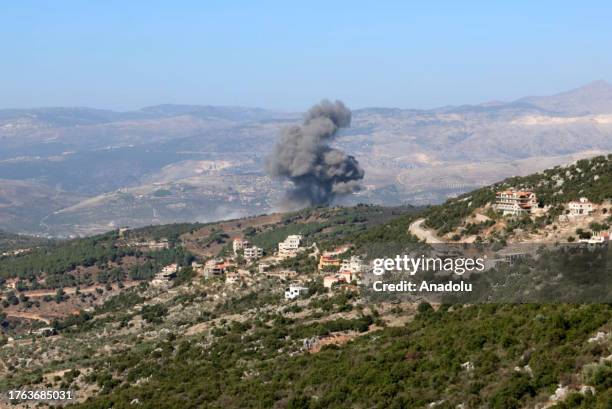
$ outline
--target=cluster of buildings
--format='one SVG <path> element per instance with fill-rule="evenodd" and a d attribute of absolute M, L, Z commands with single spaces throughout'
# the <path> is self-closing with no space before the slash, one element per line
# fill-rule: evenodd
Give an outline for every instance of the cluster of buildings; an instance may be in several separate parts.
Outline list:
<path fill-rule="evenodd" d="M 536 194 L 530 190 L 516 190 L 511 188 L 507 190 L 497 192 L 494 206 L 496 210 L 507 216 L 522 216 L 520 215 L 535 213 L 538 208 L 538 202 Z M 578 200 L 572 201 L 568 203 L 568 215 L 573 217 L 586 216 L 590 215 L 593 211 L 593 204 L 587 197 L 582 197 Z"/>
<path fill-rule="evenodd" d="M 320 257 L 318 267 L 319 265 L 319 271 L 324 272 L 330 270 L 335 270 L 337 267 L 337 272 L 325 275 L 323 278 L 323 284 L 325 288 L 332 288 L 333 285 L 339 283 L 344 283 L 349 284 L 355 282 L 359 282 L 361 273 L 363 269 L 363 263 L 360 258 L 356 256 L 352 256 L 348 258 L 342 258 L 341 255 L 345 253 L 351 246 L 344 246 L 329 252 L 324 252 Z"/>
<path fill-rule="evenodd" d="M 327 275 L 323 277 L 323 286 L 326 288 L 331 288 L 336 284 L 342 283 L 346 284 L 350 284 L 354 282 L 358 283 L 360 282 L 361 268 L 361 261 L 357 259 L 356 261 L 347 262 L 354 265 L 359 265 L 359 268 L 349 267 L 348 268 L 348 264 L 342 264 L 340 270 L 336 273 Z"/>
<path fill-rule="evenodd" d="M 236 263 L 236 257 L 242 254 L 247 262 L 252 262 L 263 258 L 263 249 L 251 244 L 248 240 L 236 237 L 232 243 L 233 257 L 228 258 L 220 257 L 213 258 L 203 263 L 193 262 L 191 267 L 206 278 L 219 277 L 225 277 L 225 284 L 232 284 L 239 283 L 252 278 L 249 271 L 239 269 Z M 292 300 L 308 294 L 308 288 L 301 283 L 297 272 L 293 270 L 279 269 L 273 265 L 278 261 L 297 256 L 303 249 L 303 235 L 296 234 L 288 236 L 278 244 L 278 250 L 275 256 L 269 258 L 274 264 L 268 264 L 265 259 L 258 263 L 259 273 L 268 277 L 292 282 L 284 291 L 285 299 Z M 320 255 L 318 250 L 314 244 L 315 252 L 309 256 L 319 258 L 318 266 L 321 273 L 326 274 L 323 278 L 323 283 L 326 288 L 332 288 L 333 284 L 341 283 L 350 284 L 359 281 L 363 266 L 362 260 L 358 256 L 341 257 L 350 249 L 350 245 L 339 247 L 334 250 L 325 252 Z M 165 267 L 153 280 L 154 285 L 162 286 L 176 276 L 178 269 L 176 263 Z"/>
<path fill-rule="evenodd" d="M 244 257 L 247 262 L 251 262 L 263 257 L 263 249 L 259 247 L 252 245 L 248 240 L 239 238 L 234 238 L 233 243 L 233 250 L 234 256 L 238 255 L 241 250 Z"/>
<path fill-rule="evenodd" d="M 325 288 L 331 289 L 334 285 L 341 284 L 349 285 L 353 283 L 359 283 L 364 266 L 362 261 L 358 256 L 342 257 L 350 249 L 350 245 L 345 245 L 330 251 L 326 251 L 319 255 L 318 269 L 320 273 L 325 274 L 323 277 L 323 284 Z M 285 289 L 285 299 L 292 300 L 301 296 L 308 294 L 308 288 L 298 284 L 292 284 Z M 292 254 L 295 254 L 299 245 L 298 239 L 301 240 L 301 236 L 290 236 L 282 243 L 291 244 Z M 282 247 L 285 252 L 287 248 L 285 245 L 279 245 L 279 254 Z M 266 273 L 269 275 L 279 273 Z M 292 278 L 286 276 L 283 278 Z"/>

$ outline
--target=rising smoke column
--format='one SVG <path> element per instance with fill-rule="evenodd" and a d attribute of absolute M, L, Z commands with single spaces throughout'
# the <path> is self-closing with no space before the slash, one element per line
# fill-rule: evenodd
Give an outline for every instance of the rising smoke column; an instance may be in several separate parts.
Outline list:
<path fill-rule="evenodd" d="M 351 126 L 351 113 L 341 101 L 332 102 L 324 99 L 320 104 L 313 106 L 306 114 L 302 125 L 288 127 L 282 130 L 280 137 L 267 163 L 267 170 L 271 176 L 288 178 L 295 187 L 287 193 L 287 204 L 294 206 L 302 206 L 328 204 L 338 195 L 350 194 L 360 189 L 360 181 L 365 175 L 356 158 L 329 146 L 340 128 Z"/>

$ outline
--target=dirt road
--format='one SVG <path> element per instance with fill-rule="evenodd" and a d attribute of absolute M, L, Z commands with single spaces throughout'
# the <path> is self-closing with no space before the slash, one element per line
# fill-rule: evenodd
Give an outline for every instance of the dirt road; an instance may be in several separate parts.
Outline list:
<path fill-rule="evenodd" d="M 444 243 L 444 241 L 437 237 L 434 232 L 430 230 L 423 227 L 422 224 L 424 223 L 425 219 L 422 218 L 417 220 L 410 224 L 409 229 L 410 233 L 414 235 L 420 239 L 420 240 L 424 240 L 428 243 Z"/>

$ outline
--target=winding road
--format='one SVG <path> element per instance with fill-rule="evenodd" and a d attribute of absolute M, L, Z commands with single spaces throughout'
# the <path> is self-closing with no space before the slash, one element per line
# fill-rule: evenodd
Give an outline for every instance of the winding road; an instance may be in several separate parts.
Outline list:
<path fill-rule="evenodd" d="M 444 243 L 444 241 L 437 237 L 434 232 L 422 226 L 425 220 L 424 218 L 420 218 L 410 224 L 409 228 L 409 232 L 414 235 L 421 240 L 423 240 L 429 243 Z"/>

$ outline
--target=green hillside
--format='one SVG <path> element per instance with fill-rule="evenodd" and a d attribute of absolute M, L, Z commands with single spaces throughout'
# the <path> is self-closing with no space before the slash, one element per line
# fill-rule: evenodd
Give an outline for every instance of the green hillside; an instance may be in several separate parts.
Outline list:
<path fill-rule="evenodd" d="M 484 407 L 496 409 L 521 408 L 544 400 L 554 392 L 560 380 L 586 382 L 595 387 L 595 395 L 572 397 L 572 408 L 607 408 L 612 401 L 612 363 L 592 365 L 611 352 L 610 345 L 600 346 L 589 344 L 586 338 L 612 318 L 612 309 L 605 305 L 580 306 L 490 305 L 434 310 L 423 305 L 414 321 L 402 328 L 391 328 L 359 338 L 343 347 L 324 348 L 319 354 L 288 356 L 290 350 L 299 351 L 297 345 L 303 337 L 326 333 L 331 327 L 330 323 L 315 327 L 279 316 L 248 323 L 228 323 L 220 329 L 209 346 L 204 348 L 202 339 L 165 340 L 143 344 L 134 350 L 118 354 L 109 362 L 97 362 L 93 378 L 103 389 L 102 395 L 77 408 L 128 408 L 134 399 L 147 403 L 145 407 L 168 408 L 222 407 L 229 408 L 340 408 L 353 407 L 420 408 L 437 401 L 440 408 L 456 408 L 459 403 L 471 408 Z M 145 378 L 149 381 L 134 387 L 134 381 Z"/>
<path fill-rule="evenodd" d="M 0 389 L 74 389 L 90 398 L 68 407 L 81 408 L 369 408 L 517 409 L 546 404 L 560 385 L 568 388 L 568 396 L 554 408 L 609 409 L 612 404 L 612 307 L 608 304 L 512 304 L 442 305 L 384 300 L 374 301 L 350 288 L 326 290 L 314 253 L 350 243 L 354 247 L 346 254 L 390 254 L 420 243 L 407 229 L 416 218 L 429 217 L 428 222 L 442 231 L 491 199 L 497 189 L 509 186 L 534 188 L 542 200 L 554 207 L 582 195 L 601 201 L 609 197 L 610 158 L 601 157 L 566 168 L 557 168 L 524 178 L 513 178 L 431 208 L 362 206 L 306 209 L 285 215 L 270 215 L 206 224 L 177 224 L 122 231 L 44 245 L 27 253 L 0 259 L 0 273 L 4 279 L 19 278 L 17 290 L 7 290 L 0 311 Z M 238 283 L 228 283 L 224 277 L 207 277 L 190 264 L 231 253 L 231 237 L 244 237 L 271 253 L 288 234 L 303 234 L 306 249 L 296 257 L 280 261 L 277 269 L 293 269 L 310 292 L 297 300 L 285 301 L 283 292 L 292 281 L 260 273 L 256 265 L 237 261 L 232 272 L 242 269 L 246 277 Z M 153 276 L 170 263 L 178 263 L 177 278 L 165 286 L 152 283 Z M 559 257 L 544 267 L 533 262 L 532 267 L 549 277 L 558 277 L 558 265 L 572 264 Z M 23 320 L 23 313 L 41 314 L 47 311 L 54 313 L 49 322 Z M 514 278 L 522 287 L 532 285 L 533 277 L 525 273 Z M 57 290 L 54 296 L 25 295 L 40 288 Z M 38 330 L 49 325 L 58 333 L 51 336 L 38 335 Z M 569 192 L 562 197 L 555 189 L 562 186 Z M 494 272 L 503 278 L 507 271 L 501 267 Z M 563 185 L 553 182 L 564 174 Z"/>
<path fill-rule="evenodd" d="M 612 154 L 607 156 L 600 156 L 590 159 L 581 160 L 571 165 L 563 167 L 559 166 L 531 175 L 523 177 L 513 177 L 500 182 L 462 195 L 439 206 L 434 206 L 425 212 L 427 226 L 436 230 L 441 235 L 452 231 L 462 224 L 465 218 L 473 214 L 475 210 L 495 201 L 495 192 L 512 187 L 518 189 L 530 189 L 536 193 L 541 206 L 551 206 L 549 213 L 548 221 L 563 211 L 565 203 L 585 197 L 595 203 L 601 203 L 605 200 L 612 199 Z"/>

